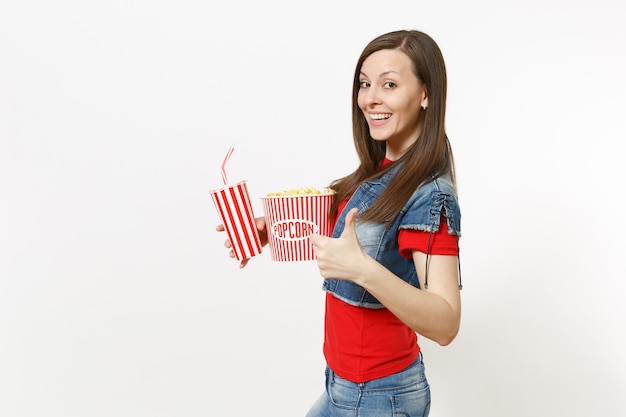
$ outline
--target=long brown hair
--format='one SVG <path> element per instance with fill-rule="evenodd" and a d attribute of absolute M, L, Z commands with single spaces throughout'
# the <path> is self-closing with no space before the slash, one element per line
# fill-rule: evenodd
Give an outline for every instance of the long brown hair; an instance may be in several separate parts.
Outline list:
<path fill-rule="evenodd" d="M 354 75 L 352 101 L 353 139 L 360 162 L 359 166 L 353 173 L 332 182 L 331 186 L 337 194 L 329 213 L 332 218 L 337 215 L 339 203 L 353 194 L 360 183 L 381 176 L 398 163 L 403 165 L 381 197 L 359 218 L 370 221 L 391 223 L 415 190 L 427 180 L 448 174 L 455 183 L 453 155 L 445 129 L 445 121 L 447 81 L 444 59 L 438 46 L 432 38 L 426 34 L 415 30 L 400 30 L 381 35 L 370 42 L 364 49 L 357 63 Z M 385 142 L 372 139 L 366 119 L 357 103 L 360 84 L 359 78 L 363 63 L 372 53 L 387 49 L 402 51 L 412 60 L 414 74 L 425 85 L 428 96 L 428 109 L 422 112 L 425 121 L 420 136 L 402 157 L 381 171 L 380 166 L 385 156 Z"/>

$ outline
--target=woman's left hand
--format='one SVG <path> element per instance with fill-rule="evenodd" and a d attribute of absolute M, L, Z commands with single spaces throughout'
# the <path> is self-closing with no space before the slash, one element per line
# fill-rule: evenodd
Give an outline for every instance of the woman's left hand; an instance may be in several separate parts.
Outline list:
<path fill-rule="evenodd" d="M 366 264 L 365 260 L 369 257 L 363 250 L 358 239 L 355 228 L 356 217 L 358 212 L 358 208 L 354 208 L 347 213 L 345 220 L 345 226 L 343 231 L 339 238 L 332 238 L 317 234 L 313 234 L 310 239 L 314 249 L 320 274 L 325 278 L 333 278 L 338 279 L 353 280 L 359 275 L 358 268 Z"/>

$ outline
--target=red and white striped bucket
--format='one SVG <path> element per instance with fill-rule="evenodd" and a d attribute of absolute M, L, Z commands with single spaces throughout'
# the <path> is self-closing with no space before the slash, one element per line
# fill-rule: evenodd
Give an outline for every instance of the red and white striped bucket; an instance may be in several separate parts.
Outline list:
<path fill-rule="evenodd" d="M 316 259 L 310 240 L 310 235 L 314 233 L 331 236 L 333 227 L 328 218 L 328 213 L 335 194 L 312 194 L 310 195 L 286 195 L 262 197 L 268 239 L 271 255 L 273 261 L 304 261 Z"/>
<path fill-rule="evenodd" d="M 245 180 L 238 183 L 230 184 L 218 189 L 210 191 L 211 196 L 227 233 L 237 260 L 242 260 L 250 258 L 262 252 L 262 247 L 255 221 L 255 218 L 249 196 L 246 182 Z"/>

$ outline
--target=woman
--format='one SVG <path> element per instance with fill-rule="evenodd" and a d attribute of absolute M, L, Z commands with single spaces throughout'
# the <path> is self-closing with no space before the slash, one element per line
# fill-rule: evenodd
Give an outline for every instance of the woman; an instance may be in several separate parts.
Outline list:
<path fill-rule="evenodd" d="M 418 31 L 396 31 L 379 36 L 367 45 L 358 60 L 354 76 L 352 110 L 354 143 L 361 163 L 353 173 L 332 183 L 331 187 L 337 192 L 330 214 L 336 221 L 332 238 L 315 234 L 311 238 L 326 291 L 324 353 L 327 362 L 325 391 L 308 413 L 308 417 L 354 416 L 427 416 L 430 408 L 430 390 L 417 337 L 417 333 L 444 346 L 451 343 L 458 333 L 461 313 L 458 239 L 460 235 L 460 212 L 456 195 L 452 151 L 445 131 L 446 77 L 444 60 L 436 43 L 427 35 Z"/>
<path fill-rule="evenodd" d="M 445 130 L 446 76 L 444 60 L 436 43 L 426 34 L 416 31 L 397 31 L 375 38 L 363 51 L 356 66 L 353 89 L 353 128 L 355 145 L 361 165 L 351 174 L 334 182 L 331 187 L 338 192 L 331 213 L 337 220 L 332 238 L 315 235 L 312 240 L 327 293 L 326 300 L 324 353 L 328 364 L 326 391 L 309 412 L 308 417 L 353 415 L 366 416 L 428 416 L 430 404 L 430 393 L 416 333 L 447 346 L 459 331 L 461 313 L 458 244 L 460 233 L 460 213 L 455 190 L 452 152 Z"/>

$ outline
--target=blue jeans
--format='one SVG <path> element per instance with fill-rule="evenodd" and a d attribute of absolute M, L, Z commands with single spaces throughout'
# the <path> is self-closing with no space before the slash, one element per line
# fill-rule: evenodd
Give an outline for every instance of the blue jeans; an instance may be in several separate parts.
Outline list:
<path fill-rule="evenodd" d="M 362 383 L 354 383 L 340 377 L 327 367 L 326 372 L 326 390 L 307 413 L 306 417 L 346 417 L 350 416 L 369 417 L 427 417 L 429 414 L 431 397 L 421 353 L 415 362 L 401 372 L 382 378 Z"/>

